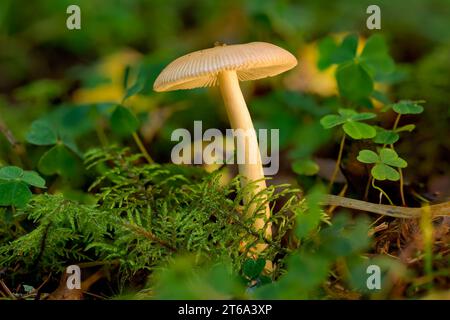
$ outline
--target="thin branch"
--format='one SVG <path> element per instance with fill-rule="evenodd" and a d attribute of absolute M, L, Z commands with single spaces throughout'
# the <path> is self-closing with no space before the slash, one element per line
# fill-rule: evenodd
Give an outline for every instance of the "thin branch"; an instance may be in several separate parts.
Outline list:
<path fill-rule="evenodd" d="M 322 199 L 321 203 L 324 205 L 338 206 L 348 208 L 374 213 L 399 218 L 417 218 L 421 216 L 423 208 L 402 207 L 398 206 L 377 204 L 359 200 L 343 197 L 332 195 L 325 195 Z M 450 202 L 447 202 L 439 204 L 431 205 L 429 207 L 432 216 L 450 216 Z"/>

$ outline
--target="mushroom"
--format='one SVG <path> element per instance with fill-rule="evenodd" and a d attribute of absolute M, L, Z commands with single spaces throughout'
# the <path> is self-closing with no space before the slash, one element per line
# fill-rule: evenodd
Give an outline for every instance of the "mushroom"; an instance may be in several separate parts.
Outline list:
<path fill-rule="evenodd" d="M 211 48 L 194 52 L 183 56 L 173 61 L 163 70 L 155 81 L 153 87 L 155 91 L 159 92 L 202 87 L 219 86 L 222 95 L 229 120 L 232 128 L 240 134 L 244 133 L 245 139 L 237 139 L 237 152 L 244 152 L 245 161 L 239 161 L 239 172 L 242 178 L 240 185 L 244 186 L 251 182 L 255 182 L 255 187 L 244 199 L 244 203 L 249 203 L 255 195 L 266 188 L 260 152 L 256 135 L 248 109 L 239 85 L 239 81 L 254 80 L 274 76 L 290 69 L 297 65 L 297 60 L 291 53 L 273 44 L 261 42 L 252 42 L 252 43 L 232 45 L 217 45 Z M 261 218 L 255 219 L 255 230 L 263 229 L 266 224 L 265 220 L 270 218 L 270 209 L 268 203 L 265 208 L 266 219 Z M 265 232 L 266 237 L 271 238 L 271 224 L 267 225 Z M 250 206 L 250 214 L 256 214 L 254 206 Z"/>

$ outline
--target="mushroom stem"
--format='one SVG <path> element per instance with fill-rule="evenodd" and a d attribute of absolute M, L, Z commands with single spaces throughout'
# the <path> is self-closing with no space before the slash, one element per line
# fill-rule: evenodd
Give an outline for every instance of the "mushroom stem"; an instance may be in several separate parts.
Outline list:
<path fill-rule="evenodd" d="M 234 133 L 237 138 L 237 144 L 239 171 L 242 177 L 241 185 L 244 186 L 253 181 L 257 181 L 252 193 L 244 198 L 244 203 L 249 203 L 257 193 L 266 188 L 266 184 L 262 165 L 261 156 L 255 130 L 245 101 L 240 88 L 236 71 L 221 71 L 218 76 L 220 89 L 231 126 L 235 131 Z M 265 225 L 265 219 L 259 217 L 255 222 L 256 231 L 262 229 Z M 265 231 L 265 236 L 271 238 L 271 225 L 269 222 Z M 270 218 L 270 209 L 268 204 L 265 204 L 266 219 Z M 256 206 L 250 208 L 250 213 L 254 213 Z"/>

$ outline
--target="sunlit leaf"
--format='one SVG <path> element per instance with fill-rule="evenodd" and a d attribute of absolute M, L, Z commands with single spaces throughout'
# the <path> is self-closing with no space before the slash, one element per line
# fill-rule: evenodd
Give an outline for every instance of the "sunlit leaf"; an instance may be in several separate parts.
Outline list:
<path fill-rule="evenodd" d="M 370 125 L 363 123 L 351 121 L 348 121 L 350 122 L 346 122 L 343 126 L 343 130 L 346 131 L 344 132 L 354 139 L 367 139 L 375 137 L 376 133 L 376 131 L 374 127 Z"/>
<path fill-rule="evenodd" d="M 325 115 L 327 116 L 322 117 L 320 121 L 321 125 L 326 129 L 328 129 L 344 123 L 346 122 L 346 119 L 344 117 L 336 115 Z"/>
<path fill-rule="evenodd" d="M 398 133 L 391 130 L 386 130 L 382 128 L 378 127 L 377 129 L 377 133 L 374 139 L 372 140 L 376 143 L 383 144 L 393 144 L 399 140 L 399 135 Z"/>
<path fill-rule="evenodd" d="M 409 125 L 405 125 L 396 129 L 395 128 L 395 132 L 406 132 L 404 131 L 412 132 L 414 130 L 416 126 L 413 124 L 407 124 Z"/>
<path fill-rule="evenodd" d="M 357 158 L 359 162 L 371 164 L 372 163 L 376 163 L 380 160 L 378 155 L 374 152 L 370 150 L 361 150 Z"/>
<path fill-rule="evenodd" d="M 404 100 L 406 101 L 401 101 L 392 105 L 393 110 L 397 113 L 402 114 L 419 114 L 423 112 L 424 108 L 420 105 L 417 103 L 413 101 L 408 101 Z"/>
<path fill-rule="evenodd" d="M 384 181 L 382 180 L 398 181 L 400 177 L 398 172 L 396 170 L 389 166 L 383 163 L 378 163 L 371 169 L 371 173 L 373 177 L 377 180 Z"/>
<path fill-rule="evenodd" d="M 407 166 L 407 162 L 398 156 L 398 155 L 394 150 L 386 148 L 384 148 L 380 150 L 380 161 L 385 164 L 392 166 L 401 168 L 405 168 Z"/>

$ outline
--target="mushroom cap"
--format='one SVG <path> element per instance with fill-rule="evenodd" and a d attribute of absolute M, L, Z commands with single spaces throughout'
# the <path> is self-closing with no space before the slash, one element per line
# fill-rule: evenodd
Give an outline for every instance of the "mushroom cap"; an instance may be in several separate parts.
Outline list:
<path fill-rule="evenodd" d="M 254 80 L 277 75 L 290 69 L 297 65 L 297 59 L 289 52 L 275 45 L 263 42 L 252 42 L 252 43 L 232 45 L 224 45 L 198 51 L 185 55 L 171 62 L 160 74 L 155 81 L 153 87 L 156 92 L 214 86 L 218 85 L 218 74 L 223 71 L 230 71 L 235 70 L 240 81 Z"/>

